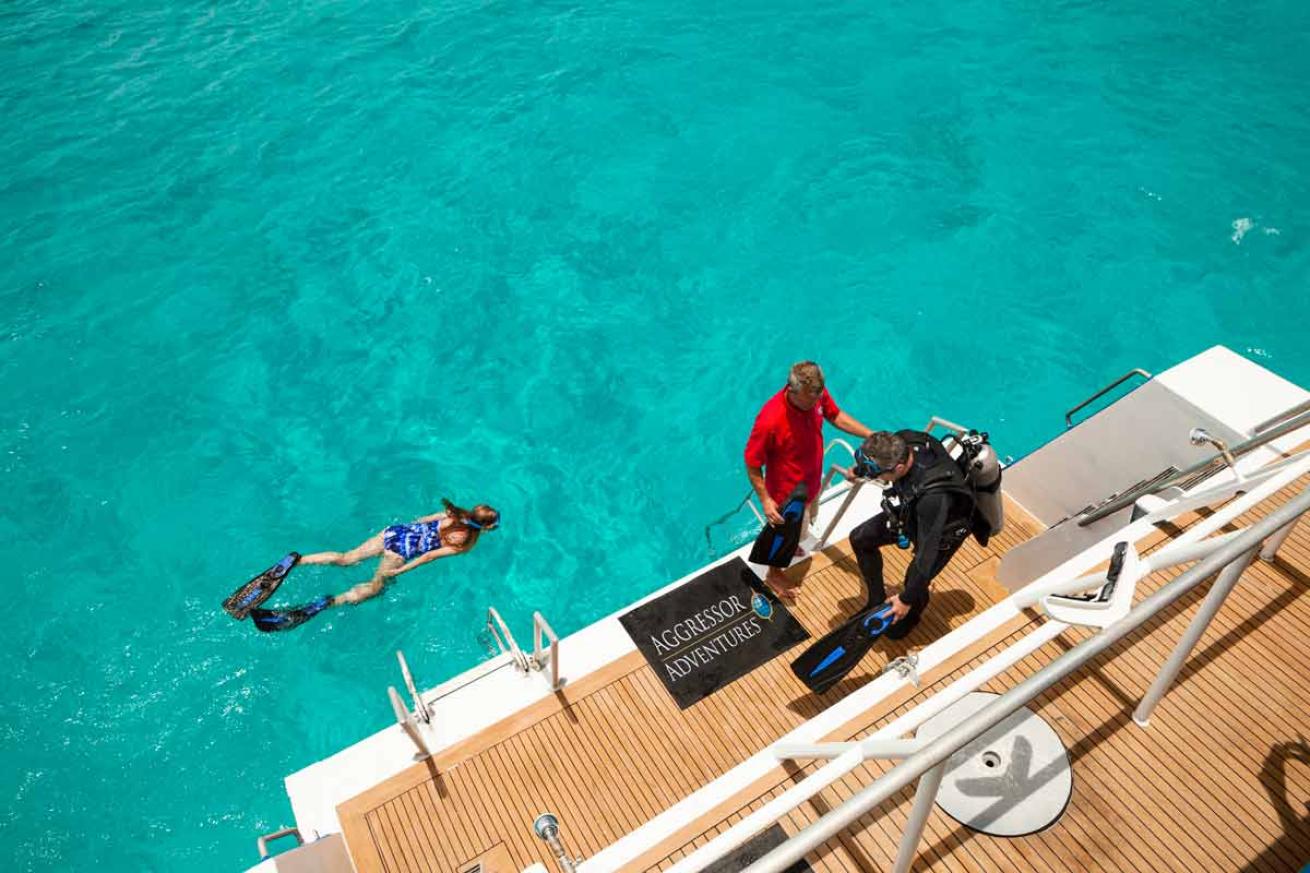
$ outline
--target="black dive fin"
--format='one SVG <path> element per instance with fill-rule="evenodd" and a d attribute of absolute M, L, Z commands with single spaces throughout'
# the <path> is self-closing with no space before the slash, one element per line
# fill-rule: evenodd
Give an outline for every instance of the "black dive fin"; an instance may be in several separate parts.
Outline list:
<path fill-rule="evenodd" d="M 329 595 L 323 595 L 308 603 L 297 607 L 267 610 L 263 609 L 252 609 L 249 613 L 257 629 L 266 632 L 282 631 L 297 627 L 309 620 L 334 603 L 334 598 Z"/>
<path fill-rule="evenodd" d="M 876 640 L 892 625 L 893 614 L 891 604 L 882 603 L 866 608 L 810 646 L 791 665 L 793 672 L 812 692 L 819 694 L 826 692 L 860 662 Z"/>
<path fill-rule="evenodd" d="M 294 551 L 289 553 L 272 566 L 239 588 L 223 602 L 223 608 L 234 618 L 240 620 L 246 618 L 252 609 L 259 606 L 271 596 L 301 558 L 300 554 Z"/>
<path fill-rule="evenodd" d="M 778 526 L 766 524 L 754 544 L 748 560 L 754 563 L 784 568 L 790 565 L 802 536 L 804 510 L 807 502 L 807 486 L 802 481 L 796 487 L 786 501 L 778 510 L 785 522 Z"/>

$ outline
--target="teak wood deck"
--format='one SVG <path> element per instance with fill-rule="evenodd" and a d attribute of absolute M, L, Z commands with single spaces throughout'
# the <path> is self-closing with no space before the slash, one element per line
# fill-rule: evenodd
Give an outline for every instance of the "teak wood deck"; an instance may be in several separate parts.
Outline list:
<path fill-rule="evenodd" d="M 1208 589 L 1200 585 L 1138 632 L 1030 704 L 1060 734 L 1070 755 L 1074 781 L 1070 805 L 1058 823 L 1034 835 L 1004 840 L 972 832 L 934 808 L 913 869 L 941 871 L 1298 871 L 1310 861 L 1310 620 L 1310 523 L 1303 520 L 1272 564 L 1256 561 L 1244 575 L 1145 730 L 1133 725 L 1130 714 Z M 888 660 L 928 643 L 1004 597 L 990 577 L 1000 554 L 1039 531 L 1039 526 L 1007 502 L 1008 528 L 984 550 L 968 543 L 933 585 L 933 600 L 920 627 L 903 642 L 882 641 L 850 676 L 822 697 L 811 696 L 788 669 L 798 647 L 681 712 L 639 654 L 627 655 L 514 716 L 349 800 L 338 808 L 346 840 L 359 873 L 462 870 L 481 857 L 488 873 L 516 873 L 537 860 L 556 869 L 544 845 L 530 832 L 534 816 L 547 809 L 559 815 L 567 847 L 576 855 L 591 856 L 879 674 Z M 913 794 L 912 786 L 806 859 L 818 871 L 890 870 Z M 845 541 L 811 560 L 800 604 L 792 611 L 816 638 L 857 609 L 863 589 Z M 1032 612 L 925 675 L 922 689 L 905 688 L 828 737 L 831 741 L 864 737 L 1005 646 L 1039 618 Z M 812 765 L 778 769 L 626 869 L 662 870 L 816 768 Z M 782 827 L 791 835 L 846 799 L 891 765 L 871 761 L 783 818 Z M 1042 667 L 1089 633 L 1073 628 L 983 689 L 1001 692 Z M 1310 484 L 1308 477 L 1240 520 L 1243 527 Z M 901 578 L 907 554 L 888 548 L 888 582 Z M 1165 571 L 1142 581 L 1150 592 L 1179 571 Z"/>

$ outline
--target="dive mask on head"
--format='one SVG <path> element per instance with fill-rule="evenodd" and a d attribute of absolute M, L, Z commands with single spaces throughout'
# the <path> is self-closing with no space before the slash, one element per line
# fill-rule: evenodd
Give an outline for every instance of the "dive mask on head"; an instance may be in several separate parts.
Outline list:
<path fill-rule="evenodd" d="M 867 479 L 872 479 L 885 472 L 873 458 L 864 453 L 863 448 L 855 449 L 854 456 L 855 463 L 854 470 L 857 477 Z"/>
<path fill-rule="evenodd" d="M 493 530 L 499 526 L 500 518 L 498 514 L 493 520 L 486 524 L 481 524 L 470 517 L 465 519 L 465 524 L 468 526 L 478 530 Z"/>

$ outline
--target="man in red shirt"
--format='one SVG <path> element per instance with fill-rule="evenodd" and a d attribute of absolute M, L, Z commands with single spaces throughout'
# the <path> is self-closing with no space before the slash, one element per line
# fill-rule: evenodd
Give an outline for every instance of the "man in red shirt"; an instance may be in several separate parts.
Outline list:
<path fill-rule="evenodd" d="M 761 502 L 767 520 L 773 525 L 785 524 L 779 509 L 799 483 L 805 483 L 809 504 L 805 516 L 806 521 L 812 518 L 815 505 L 820 495 L 824 448 L 822 423 L 825 419 L 841 430 L 863 439 L 871 433 L 870 429 L 841 410 L 826 390 L 822 369 L 813 361 L 803 361 L 792 366 L 786 386 L 766 402 L 757 416 L 745 449 L 745 460 L 749 479 Z M 765 583 L 782 598 L 792 600 L 801 583 L 789 584 L 783 571 L 793 556 L 784 555 L 779 566 L 770 566 Z"/>

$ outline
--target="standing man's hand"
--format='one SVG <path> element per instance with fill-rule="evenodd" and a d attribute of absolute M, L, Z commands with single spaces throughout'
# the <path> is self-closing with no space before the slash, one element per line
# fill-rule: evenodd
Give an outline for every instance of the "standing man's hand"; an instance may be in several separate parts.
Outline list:
<path fill-rule="evenodd" d="M 781 525 L 785 523 L 785 520 L 779 511 L 777 503 L 771 497 L 766 495 L 762 499 L 762 503 L 764 514 L 769 523 L 775 525 Z"/>
<path fill-rule="evenodd" d="M 906 604 L 900 599 L 898 595 L 894 595 L 885 601 L 891 605 L 893 614 L 893 623 L 898 622 L 904 618 L 910 612 L 910 606 Z"/>

